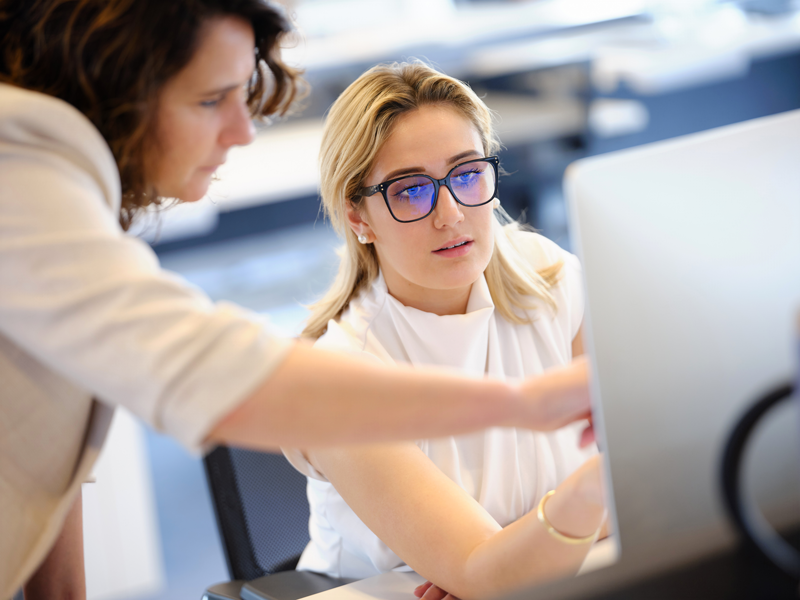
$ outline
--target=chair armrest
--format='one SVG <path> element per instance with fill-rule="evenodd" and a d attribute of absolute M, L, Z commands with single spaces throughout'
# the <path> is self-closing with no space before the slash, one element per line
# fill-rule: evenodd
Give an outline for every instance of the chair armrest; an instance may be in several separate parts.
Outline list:
<path fill-rule="evenodd" d="M 301 598 L 332 589 L 356 581 L 356 579 L 340 578 L 333 578 L 320 574 L 307 571 L 285 571 L 255 579 L 244 584 L 241 589 L 241 600 L 297 600 Z"/>
<path fill-rule="evenodd" d="M 241 589 L 245 582 L 240 580 L 235 580 L 214 585 L 205 590 L 201 600 L 242 600 L 240 593 Z"/>

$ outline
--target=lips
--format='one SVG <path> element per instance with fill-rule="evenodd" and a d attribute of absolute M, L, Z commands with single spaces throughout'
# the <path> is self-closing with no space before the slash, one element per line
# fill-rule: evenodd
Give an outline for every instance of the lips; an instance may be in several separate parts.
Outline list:
<path fill-rule="evenodd" d="M 447 242 L 432 252 L 439 252 L 447 250 L 451 250 L 465 245 L 471 243 L 473 240 L 468 237 L 463 236 Z"/>

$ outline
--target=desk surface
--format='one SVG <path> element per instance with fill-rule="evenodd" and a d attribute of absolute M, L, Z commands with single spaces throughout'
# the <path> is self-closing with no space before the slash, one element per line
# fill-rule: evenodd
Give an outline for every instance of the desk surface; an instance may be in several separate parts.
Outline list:
<path fill-rule="evenodd" d="M 333 589 L 306 597 L 306 600 L 404 600 L 414 599 L 413 590 L 419 585 L 426 581 L 423 577 L 414 572 L 403 572 L 391 571 L 376 576 L 361 580 Z"/>
<path fill-rule="evenodd" d="M 419 585 L 426 581 L 423 577 L 414 572 L 402 572 L 392 571 L 330 590 L 309 596 L 304 600 L 414 600 L 413 590 Z M 582 574 L 612 564 L 617 558 L 617 546 L 613 539 L 606 539 L 594 545 L 583 564 L 578 574 Z"/>
<path fill-rule="evenodd" d="M 749 547 L 742 546 L 697 562 L 641 581 L 635 582 L 614 591 L 580 597 L 593 600 L 674 600 L 678 598 L 702 598 L 706 600 L 760 600 L 767 598 L 792 600 L 800 594 L 796 581 L 780 572 L 757 552 Z M 414 572 L 389 572 L 315 595 L 306 598 L 316 600 L 414 600 L 413 589 L 425 580 Z M 616 553 L 615 544 L 600 543 L 590 555 L 595 554 L 595 559 L 591 568 L 599 568 L 605 564 L 601 558 L 614 560 Z M 789 540 L 795 544 L 800 543 L 800 529 L 796 529 L 789 534 Z M 587 557 L 585 568 L 590 562 Z"/>

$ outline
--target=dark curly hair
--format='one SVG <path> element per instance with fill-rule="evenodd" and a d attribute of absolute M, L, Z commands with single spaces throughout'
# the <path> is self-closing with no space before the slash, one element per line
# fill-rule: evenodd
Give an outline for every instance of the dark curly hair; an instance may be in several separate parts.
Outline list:
<path fill-rule="evenodd" d="M 161 202 L 145 170 L 145 149 L 154 138 L 158 95 L 163 85 L 189 63 L 200 42 L 201 30 L 210 18 L 235 15 L 252 24 L 255 35 L 256 71 L 249 88 L 248 104 L 254 118 L 286 113 L 304 87 L 300 72 L 283 64 L 279 54 L 280 41 L 293 29 L 281 8 L 264 0 L 0 0 L 0 81 L 60 98 L 81 111 L 99 130 L 110 147 L 118 166 L 122 187 L 121 224 L 126 230 L 143 207 Z"/>

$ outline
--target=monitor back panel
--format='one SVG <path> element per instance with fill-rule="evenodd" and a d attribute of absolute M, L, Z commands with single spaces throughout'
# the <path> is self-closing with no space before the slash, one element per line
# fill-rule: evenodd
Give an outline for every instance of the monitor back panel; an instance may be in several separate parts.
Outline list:
<path fill-rule="evenodd" d="M 794 377 L 800 358 L 795 353 L 800 302 L 800 110 L 656 144 L 578 161 L 567 170 L 566 185 L 575 245 L 584 265 L 587 300 L 587 347 L 596 373 L 593 394 L 613 498 L 612 518 L 620 540 L 620 561 L 610 568 L 541 590 L 542 597 L 575 597 L 693 560 L 731 544 L 735 540 L 724 514 L 718 483 L 722 446 L 740 413 L 763 392 Z M 800 521 L 798 420 L 789 407 L 767 425 L 768 435 L 760 435 L 756 455 L 748 464 L 748 476 L 759 502 L 780 525 Z"/>

